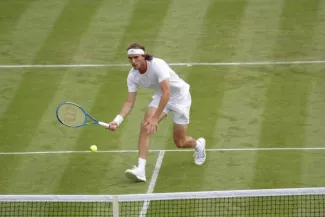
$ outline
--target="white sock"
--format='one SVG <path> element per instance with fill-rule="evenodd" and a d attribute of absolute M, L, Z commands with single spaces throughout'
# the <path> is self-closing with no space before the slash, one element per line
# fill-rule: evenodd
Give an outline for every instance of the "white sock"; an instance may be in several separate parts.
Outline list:
<path fill-rule="evenodd" d="M 146 163 L 146 159 L 140 158 L 138 160 L 138 166 L 141 170 L 145 170 Z"/>

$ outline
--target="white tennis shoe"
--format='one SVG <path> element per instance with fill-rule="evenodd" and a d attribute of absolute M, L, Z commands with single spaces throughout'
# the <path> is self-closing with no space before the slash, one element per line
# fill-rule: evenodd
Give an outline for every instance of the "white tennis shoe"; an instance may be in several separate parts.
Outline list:
<path fill-rule="evenodd" d="M 127 169 L 125 172 L 126 176 L 131 180 L 140 182 L 143 181 L 141 182 L 146 182 L 146 179 L 145 172 L 137 167 L 138 166 L 133 166 L 132 169 Z"/>
<path fill-rule="evenodd" d="M 197 147 L 195 149 L 194 156 L 194 160 L 196 165 L 201 165 L 205 162 L 206 158 L 206 149 L 205 151 L 206 142 L 204 138 L 201 138 L 197 139 Z"/>

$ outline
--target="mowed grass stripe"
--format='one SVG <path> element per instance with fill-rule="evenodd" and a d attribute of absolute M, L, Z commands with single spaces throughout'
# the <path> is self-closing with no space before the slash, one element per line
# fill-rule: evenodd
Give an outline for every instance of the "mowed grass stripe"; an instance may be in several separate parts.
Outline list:
<path fill-rule="evenodd" d="M 67 1 L 60 1 L 56 2 L 48 1 L 32 1 L 31 3 L 21 16 L 19 21 L 15 23 L 16 25 L 12 27 L 12 29 L 9 34 L 5 36 L 6 38 L 4 42 L 3 49 L 3 53 L 0 53 L 0 57 L 2 64 L 32 64 L 37 53 L 43 46 L 49 34 L 52 30 L 55 23 L 60 15 L 60 13 L 65 6 Z"/>
<path fill-rule="evenodd" d="M 324 81 L 325 83 L 324 65 L 320 65 L 318 66 L 311 66 L 304 68 L 310 72 L 312 77 L 313 75 L 311 88 L 308 101 L 308 111 L 306 131 L 306 146 L 320 147 L 324 147 L 325 137 L 325 118 L 324 113 L 325 103 L 324 98 L 325 90 Z M 313 45 L 310 50 L 309 55 L 319 58 L 325 56 L 325 28 L 324 30 L 325 22 L 325 2 L 321 2 L 321 6 L 319 8 L 317 12 L 318 16 L 317 27 L 315 30 L 313 41 Z"/>
<path fill-rule="evenodd" d="M 308 103 L 306 131 L 306 137 L 305 142 L 306 146 L 312 147 L 324 147 L 325 141 L 325 120 L 324 116 L 325 100 L 324 102 L 325 94 L 325 89 L 324 85 L 325 79 L 325 75 L 324 73 L 325 67 L 320 67 L 316 68 L 312 67 L 308 70 L 313 70 L 314 78 L 310 90 L 310 94 L 308 99 Z M 325 159 L 325 152 L 319 152 L 311 154 L 305 153 L 302 160 L 301 185 L 310 187 L 323 186 L 324 184 L 323 166 L 322 166 Z M 320 45 L 323 44 L 324 40 L 320 41 Z M 322 28 L 321 26 L 318 27 Z"/>
<path fill-rule="evenodd" d="M 33 3 L 33 0 L 29 1 L 1 1 L 0 4 L 0 15 L 1 13 L 0 22 L 0 47 L 6 46 L 6 45 L 10 39 L 11 32 L 19 21 L 22 16 L 27 9 L 29 5 Z M 2 50 L 1 55 L 5 54 L 5 50 Z"/>
<path fill-rule="evenodd" d="M 308 112 L 306 128 L 306 146 L 313 147 L 324 147 L 325 137 L 325 120 L 324 116 L 325 100 L 324 102 L 325 86 L 324 88 L 325 77 L 324 73 L 325 67 L 320 67 L 316 68 L 312 67 L 308 70 L 313 70 L 314 78 L 311 86 L 310 93 L 308 100 Z"/>
<path fill-rule="evenodd" d="M 195 44 L 194 53 L 192 53 L 190 61 L 201 62 L 217 61 L 218 54 L 223 53 L 225 58 L 229 57 L 227 52 L 239 29 L 241 20 L 246 6 L 246 2 L 234 1 L 230 2 L 210 1 L 208 7 L 203 18 L 200 34 Z M 218 117 L 217 113 L 223 94 L 223 86 L 224 72 L 225 68 L 203 67 L 193 67 L 188 69 L 188 75 L 186 79 L 191 86 L 192 103 L 191 116 L 191 121 L 187 133 L 195 138 L 201 137 L 205 137 L 207 141 L 207 149 L 216 142 L 212 139 L 214 134 L 213 130 L 215 126 L 215 122 Z M 159 179 L 165 181 L 157 184 L 156 192 L 177 191 L 183 191 L 189 187 L 182 182 L 182 177 L 190 177 L 192 189 L 201 190 L 205 189 L 204 182 L 210 174 L 205 173 L 210 167 L 212 158 L 208 153 L 206 165 L 200 166 L 195 166 L 193 159 L 193 153 L 189 152 L 183 154 L 182 165 L 177 161 L 172 160 L 173 156 L 169 154 L 165 156 L 165 163 L 161 170 Z M 165 189 L 165 185 L 174 186 L 170 189 Z M 179 175 L 170 174 L 173 171 Z M 214 70 L 212 74 L 210 70 Z"/>
<path fill-rule="evenodd" d="M 313 39 L 313 42 L 309 48 L 310 52 L 309 53 L 309 59 L 325 59 L 325 45 L 324 41 L 325 35 L 325 29 L 323 28 L 325 25 L 325 2 L 323 1 L 321 1 L 320 5 L 315 13 L 318 15 L 318 19 L 315 25 L 317 25 Z"/>
<path fill-rule="evenodd" d="M 236 39 L 239 30 L 240 32 L 241 23 L 247 3 L 242 1 L 223 2 L 217 1 L 210 1 L 201 30 L 201 35 L 198 39 L 192 59 L 199 62 L 204 61 L 208 62 L 208 59 L 215 57 L 213 61 L 217 61 L 218 54 L 223 53 L 223 59 L 229 59 L 234 51 L 232 44 Z M 217 68 L 213 67 L 193 67 L 189 69 L 187 80 L 191 86 L 192 101 L 191 120 L 191 126 L 200 126 L 196 128 L 190 127 L 189 132 L 195 132 L 194 136 L 202 136 L 206 138 L 208 147 L 216 142 L 213 141 L 215 132 L 211 129 L 215 128 L 216 121 L 218 118 L 218 110 L 221 105 L 222 98 L 224 94 L 224 77 L 227 67 L 221 67 Z M 209 101 L 209 105 L 205 104 Z"/>
<path fill-rule="evenodd" d="M 0 72 L 0 117 L 6 110 L 8 105 L 13 97 L 14 97 L 16 88 L 19 86 L 19 83 L 24 72 L 24 70 L 23 69 L 13 70 L 6 71 L 8 70 L 1 69 Z"/>
<path fill-rule="evenodd" d="M 298 67 L 278 66 L 270 69 L 270 73 L 272 72 L 271 80 L 267 94 L 267 103 L 263 115 L 264 119 L 262 125 L 259 147 L 303 147 L 305 143 L 305 130 L 307 110 L 308 95 L 311 87 L 311 77 L 305 70 Z M 312 43 L 312 39 L 314 35 L 317 18 L 316 11 L 319 5 L 320 1 L 299 1 L 287 0 L 284 5 L 282 16 L 282 20 L 276 46 L 274 49 L 274 57 L 284 56 L 287 58 L 297 58 L 298 56 L 308 54 L 308 48 Z M 279 154 L 276 158 L 265 153 L 257 153 L 254 181 L 252 183 L 252 187 L 257 188 L 274 188 L 297 187 L 301 187 L 301 174 L 303 155 L 301 152 L 290 152 L 292 153 Z"/>
<path fill-rule="evenodd" d="M 125 28 L 124 34 L 119 42 L 117 51 L 115 58 L 117 62 L 127 62 L 126 50 L 129 44 L 133 42 L 137 42 L 142 44 L 151 49 L 153 47 L 161 30 L 161 27 L 167 15 L 167 13 L 171 4 L 172 0 L 160 1 L 138 0 L 134 6 L 134 8 L 130 18 L 128 24 Z M 149 49 L 148 52 L 153 51 Z"/>
<path fill-rule="evenodd" d="M 222 100 L 219 114 L 219 118 L 216 123 L 215 132 L 215 146 L 210 148 L 233 148 L 256 147 L 259 142 L 260 129 L 262 122 L 262 115 L 266 99 L 265 95 L 269 84 L 269 74 L 265 72 L 263 67 L 230 67 L 225 74 L 225 91 Z M 272 49 L 275 43 L 277 34 L 279 19 L 282 9 L 282 1 L 274 1 L 271 5 L 267 2 L 261 3 L 254 0 L 250 0 L 247 5 L 238 35 L 232 44 L 235 49 L 233 57 L 233 61 L 241 61 L 252 56 L 257 56 L 256 51 L 263 50 L 263 53 L 266 57 L 272 55 Z M 229 162 L 240 162 L 246 166 L 238 174 L 241 181 L 230 188 L 245 189 L 250 187 L 251 181 L 254 176 L 255 160 L 255 152 L 250 154 L 248 158 L 244 158 L 243 155 L 234 155 L 230 158 L 224 154 L 220 154 L 218 158 L 218 162 L 228 162 L 218 164 L 218 171 L 228 171 L 237 166 L 236 163 Z M 273 26 L 272 32 L 266 27 Z M 267 40 L 264 36 L 267 35 Z"/>
<path fill-rule="evenodd" d="M 272 55 L 272 49 L 279 31 L 279 26 L 281 19 L 281 14 L 283 6 L 283 0 L 268 0 L 264 1 L 256 0 L 249 0 L 249 2 L 245 12 L 245 16 L 242 22 L 241 29 L 239 34 L 233 46 L 236 48 L 236 53 L 232 56 L 232 60 L 229 62 L 254 62 L 261 61 L 261 62 L 273 60 Z M 237 69 L 241 69 L 241 67 Z"/>
<path fill-rule="evenodd" d="M 207 62 L 228 61 L 235 51 L 235 48 L 232 46 L 241 28 L 241 24 L 248 3 L 243 1 L 233 1 L 229 2 L 223 1 L 211 1 L 205 17 L 203 29 L 195 50 L 197 52 L 191 57 L 200 62 Z M 216 143 L 215 138 L 215 130 L 216 122 L 219 118 L 219 111 L 224 94 L 225 88 L 224 78 L 227 68 L 223 67 L 217 69 L 210 67 L 193 67 L 189 72 L 188 80 L 191 85 L 192 93 L 192 119 L 191 126 L 199 126 L 189 128 L 190 135 L 197 137 L 205 137 L 207 148 L 213 147 Z M 211 156 L 207 155 L 207 159 L 204 166 L 198 167 L 193 163 L 186 175 L 191 177 L 193 188 L 198 191 L 207 189 L 205 184 L 210 182 L 211 175 L 208 170 L 215 167 L 212 162 L 215 158 L 219 158 L 219 155 Z M 214 73 L 210 73 L 212 69 Z M 191 156 L 189 155 L 189 161 Z"/>
<path fill-rule="evenodd" d="M 220 117 L 217 121 L 215 134 L 216 146 L 228 148 L 233 147 L 255 147 L 258 143 L 260 133 L 259 133 L 262 117 L 261 117 L 266 99 L 265 95 L 269 82 L 269 74 L 264 71 L 264 67 L 230 67 L 225 74 L 225 91 L 220 110 Z M 262 4 L 254 0 L 250 0 L 246 8 L 245 15 L 242 20 L 242 25 L 237 37 L 232 44 L 235 49 L 234 54 L 231 58 L 235 61 L 246 59 L 249 56 L 259 56 L 253 51 L 263 50 L 264 55 L 268 56 L 272 55 L 272 49 L 275 44 L 277 34 L 279 19 L 282 9 L 282 1 L 275 1 L 271 6 L 267 3 Z M 270 31 L 267 27 L 269 26 L 275 27 Z M 267 40 L 264 36 L 267 35 Z M 259 29 L 259 31 L 254 30 Z"/>
<path fill-rule="evenodd" d="M 133 10 L 136 1 L 121 0 L 119 1 L 103 1 L 102 5 L 98 9 L 97 13 L 93 20 L 88 32 L 82 39 L 80 43 L 80 46 L 72 62 L 76 64 L 85 63 L 99 64 L 106 63 L 111 63 L 118 62 L 115 60 L 116 52 L 121 52 L 121 50 L 117 50 L 118 48 L 119 42 L 124 33 L 124 28 L 129 24 L 129 20 Z M 116 70 L 116 68 L 107 68 L 107 73 L 109 73 Z"/>
<path fill-rule="evenodd" d="M 309 32 L 314 30 L 317 26 L 318 14 L 317 15 L 318 7 L 322 1 L 316 0 L 286 0 L 285 3 L 286 6 L 281 18 L 282 22 L 281 30 L 281 34 L 278 39 L 277 43 L 283 46 L 276 46 L 274 54 L 272 59 L 287 61 L 293 61 L 299 59 L 305 59 L 303 60 L 314 59 L 309 56 L 309 51 L 313 45 L 313 38 L 314 32 Z"/>
<path fill-rule="evenodd" d="M 325 118 L 324 114 L 325 104 L 325 88 L 324 84 L 325 80 L 325 65 L 318 66 L 304 67 L 311 72 L 312 82 L 308 102 L 306 132 L 306 146 L 320 147 L 324 147 L 325 141 Z M 321 152 L 314 155 L 308 154 L 304 154 L 303 161 L 303 167 L 301 177 L 304 186 L 323 186 L 324 182 L 323 169 L 322 165 L 325 159 L 325 154 Z M 313 41 L 313 45 L 310 49 L 309 56 L 317 58 L 325 57 L 325 28 L 324 30 L 325 23 L 325 3 L 323 0 L 318 8 L 317 15 L 318 13 L 317 27 L 315 30 Z"/>
<path fill-rule="evenodd" d="M 103 0 L 85 1 L 79 1 L 73 0 L 68 2 L 68 3 L 62 12 L 45 44 L 39 52 L 39 55 L 34 59 L 34 64 L 70 64 L 78 47 L 78 46 L 83 35 L 88 29 L 96 14 L 101 5 Z"/>
<path fill-rule="evenodd" d="M 19 21 L 15 22 L 16 25 L 11 28 L 10 34 L 4 36 L 6 37 L 3 47 L 3 53 L 0 53 L 0 59 L 2 63 L 30 63 L 44 43 L 51 29 L 65 4 L 60 2 L 58 3 L 43 1 L 36 1 L 31 3 L 21 16 Z M 11 101 L 14 97 L 22 79 L 25 71 L 25 69 L 0 69 L 0 118 L 7 109 Z M 35 11 L 42 11 L 45 10 L 47 12 L 42 15 L 42 19 L 39 18 L 39 13 L 35 13 Z M 51 7 L 50 11 L 45 9 Z"/>
<path fill-rule="evenodd" d="M 58 85 L 64 73 L 62 70 L 58 73 L 45 73 L 41 71 L 30 70 L 26 72 L 14 98 L 6 111 L 0 120 L 1 124 L 0 129 L 3 144 L 6 150 L 11 150 L 22 151 L 27 149 L 43 115 L 55 94 Z M 42 48 L 38 52 L 34 60 L 34 64 L 39 63 L 46 59 L 50 59 L 55 60 L 61 63 L 66 63 L 71 60 L 81 37 L 87 29 L 89 24 L 97 9 L 100 5 L 101 1 L 97 1 L 84 5 L 79 2 L 71 1 L 66 6 L 55 24 L 53 29 Z M 13 159 L 5 164 L 8 167 L 13 167 L 20 162 L 18 159 Z M 9 181 L 4 177 L 10 177 L 10 174 L 1 177 L 0 182 Z M 73 20 L 70 19 L 73 15 Z"/>
<path fill-rule="evenodd" d="M 25 72 L 22 80 L 15 96 L 12 100 L 7 110 L 1 118 L 0 131 L 3 136 L 3 143 L 15 150 L 22 150 L 26 149 L 26 144 L 31 137 L 49 103 L 54 95 L 63 73 L 62 68 L 59 73 L 44 73 L 43 70 L 35 71 L 31 69 Z M 87 24 L 95 12 L 96 4 L 87 7 L 87 10 L 76 10 L 80 4 L 70 2 L 64 9 L 54 26 L 53 31 L 51 32 L 42 48 L 37 53 L 34 61 L 37 62 L 46 57 L 51 58 L 56 55 L 50 50 L 54 50 L 57 52 L 63 52 L 55 58 L 60 58 L 62 63 L 71 60 L 76 49 L 79 43 L 80 38 L 88 26 Z M 70 21 L 70 17 L 73 10 L 76 18 L 76 21 Z M 69 44 L 69 53 L 66 49 L 59 46 L 65 47 L 61 43 Z M 82 22 L 84 26 L 75 26 L 74 22 L 78 23 Z M 69 35 L 63 40 L 63 34 L 65 34 Z M 11 129 L 15 129 L 18 133 L 13 133 Z M 15 143 L 15 146 L 10 145 Z M 71 25 L 70 27 L 67 23 Z M 62 38 L 59 37 L 60 34 Z"/>
<path fill-rule="evenodd" d="M 153 49 L 153 54 L 164 59 L 169 63 L 180 62 L 190 62 L 193 55 L 195 55 L 196 51 L 195 49 L 199 38 L 202 32 L 204 17 L 209 6 L 211 2 L 207 1 L 193 0 L 192 1 L 182 0 L 173 1 L 169 9 L 166 17 L 161 27 L 161 30 L 154 45 Z M 186 67 L 175 68 L 186 80 L 187 72 Z"/>
<path fill-rule="evenodd" d="M 129 44 L 135 41 L 143 43 L 149 48 L 155 41 L 160 29 L 161 24 L 165 18 L 171 1 L 147 2 L 149 1 L 139 0 L 134 6 L 133 10 L 129 17 L 129 22 L 126 26 L 123 34 L 118 42 L 119 43 L 115 52 L 117 61 L 122 61 L 127 63 L 126 49 Z M 93 115 L 105 111 L 108 121 L 112 121 L 119 112 L 123 103 L 127 96 L 127 91 L 126 80 L 129 69 L 123 69 L 108 73 L 103 79 L 100 91 L 96 98 L 96 102 L 92 109 Z M 138 146 L 137 139 L 133 143 L 130 137 L 136 138 L 139 128 L 140 122 L 131 122 L 128 117 L 121 126 L 115 133 L 108 132 L 107 136 L 106 145 L 112 149 L 132 149 Z M 136 106 L 131 113 L 132 116 L 144 116 L 144 112 L 148 104 L 148 97 L 153 95 L 147 91 L 144 91 L 140 88 L 137 98 Z M 123 172 L 133 164 L 137 164 L 137 155 L 134 155 L 134 158 L 122 159 L 121 155 L 117 153 L 116 157 L 107 159 L 107 165 L 121 165 L 121 161 L 125 164 L 120 167 L 120 174 L 114 174 L 126 179 Z M 68 175 L 73 171 L 74 165 L 82 160 L 82 156 L 75 156 L 70 162 L 61 181 L 61 186 L 65 186 L 71 181 Z M 78 142 L 82 142 L 95 135 L 85 132 L 79 137 Z M 151 177 L 150 170 L 155 166 L 155 160 L 148 162 L 147 177 Z M 130 124 L 131 126 L 132 132 L 126 132 L 125 127 Z M 79 173 L 75 173 L 74 177 L 83 177 L 84 175 Z M 110 174 L 109 169 L 102 174 Z M 143 192 L 143 188 L 139 188 L 139 192 Z M 102 184 L 105 185 L 104 179 Z M 145 183 L 146 186 L 150 183 Z M 146 19 L 143 18 L 145 14 Z"/>

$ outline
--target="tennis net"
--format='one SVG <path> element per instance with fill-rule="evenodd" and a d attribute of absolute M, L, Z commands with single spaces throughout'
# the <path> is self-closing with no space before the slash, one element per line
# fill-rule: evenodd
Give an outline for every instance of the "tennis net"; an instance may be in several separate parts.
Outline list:
<path fill-rule="evenodd" d="M 100 217 L 104 216 L 121 217 L 142 217 L 146 216 L 151 217 L 233 217 L 261 217 L 321 217 L 325 216 L 325 188 L 295 188 L 291 189 L 273 189 L 251 190 L 216 191 L 194 192 L 160 193 L 144 194 L 114 195 L 0 195 L 0 217 L 38 217 L 42 216 L 49 217 L 87 217 Z"/>

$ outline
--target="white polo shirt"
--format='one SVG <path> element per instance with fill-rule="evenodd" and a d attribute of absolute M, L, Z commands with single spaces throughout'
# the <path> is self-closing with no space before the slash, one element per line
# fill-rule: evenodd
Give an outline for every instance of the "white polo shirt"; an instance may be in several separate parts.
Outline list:
<path fill-rule="evenodd" d="M 162 91 L 159 84 L 162 80 L 169 79 L 170 86 L 171 92 L 171 100 L 175 99 L 181 95 L 186 95 L 189 91 L 190 85 L 178 76 L 168 65 L 164 60 L 154 57 L 151 61 L 147 61 L 147 71 L 143 74 L 133 68 L 130 71 L 127 78 L 127 84 L 129 92 L 137 92 L 139 86 L 152 89 L 156 94 L 157 96 L 161 96 Z"/>

